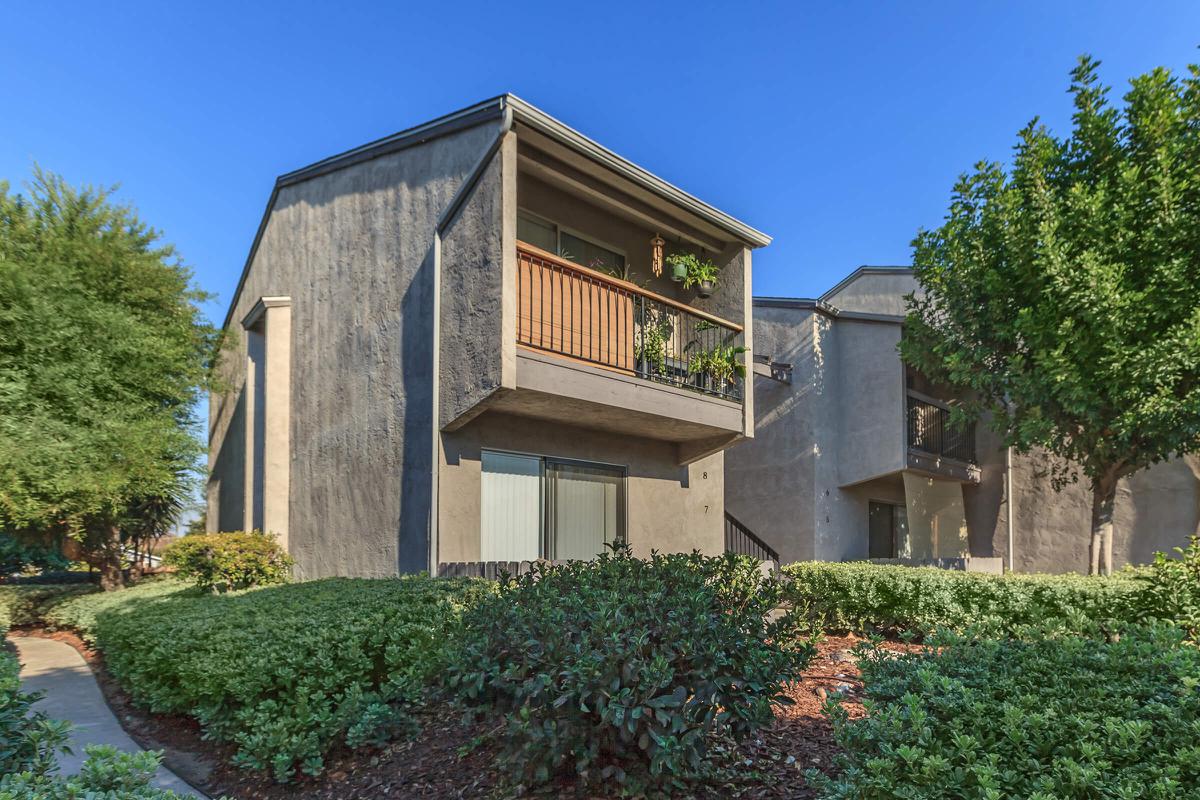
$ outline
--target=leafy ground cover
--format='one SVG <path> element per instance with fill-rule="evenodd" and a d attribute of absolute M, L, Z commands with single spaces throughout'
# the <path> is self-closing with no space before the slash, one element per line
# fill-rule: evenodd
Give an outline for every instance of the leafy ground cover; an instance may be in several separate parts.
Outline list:
<path fill-rule="evenodd" d="M 215 595 L 168 578 L 107 595 L 73 587 L 0 587 L 0 613 L 79 632 L 107 660 L 109 703 L 156 748 L 166 743 L 210 761 L 209 792 L 256 800 L 404 797 L 504 797 L 520 788 L 542 797 L 622 792 L 617 767 L 625 772 L 624 791 L 676 797 L 809 798 L 1052 796 L 1074 798 L 1134 796 L 1127 774 L 1136 759 L 1139 782 L 1164 796 L 1189 796 L 1200 731 L 1193 698 L 1200 692 L 1195 646 L 1178 644 L 1194 607 L 1193 558 L 1110 579 L 1041 576 L 976 583 L 978 576 L 889 567 L 866 600 L 827 602 L 827 609 L 886 608 L 862 627 L 922 632 L 946 619 L 985 625 L 959 638 L 926 638 L 931 647 L 892 641 L 885 648 L 919 653 L 901 658 L 872 654 L 864 660 L 865 696 L 851 639 L 827 635 L 810 664 L 788 676 L 782 654 L 767 646 L 797 620 L 773 621 L 764 611 L 797 584 L 772 581 L 731 561 L 676 557 L 657 569 L 637 560 L 611 558 L 499 587 L 480 581 L 330 580 Z M 1166 597 L 1185 619 L 1173 632 L 1130 628 L 1132 619 L 1157 616 Z M 689 734 L 723 711 L 746 722 L 743 738 Z M 1109 632 L 1076 621 L 1098 609 L 1113 609 Z M 655 776 L 651 731 L 671 744 Z M 465 722 L 456 697 L 478 704 L 476 720 Z M 677 686 L 685 686 L 685 703 L 673 706 Z M 833 573 L 857 565 L 821 565 Z M 825 701 L 840 702 L 829 719 Z"/>
<path fill-rule="evenodd" d="M 1051 636 L 1026 640 L 942 636 L 921 652 L 902 656 L 869 647 L 861 664 L 871 713 L 856 722 L 835 710 L 837 740 L 845 749 L 836 778 L 813 774 L 813 782 L 829 800 L 869 800 L 873 798 L 1010 798 L 1147 798 L 1154 800 L 1200 796 L 1200 649 L 1182 642 L 1182 631 L 1169 628 L 1135 630 L 1114 640 Z"/>

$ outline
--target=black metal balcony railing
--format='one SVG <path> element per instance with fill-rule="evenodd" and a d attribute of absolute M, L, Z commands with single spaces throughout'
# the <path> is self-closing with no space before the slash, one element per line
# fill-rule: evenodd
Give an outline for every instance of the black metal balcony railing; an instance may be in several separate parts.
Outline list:
<path fill-rule="evenodd" d="M 962 426 L 950 423 L 951 412 L 947 409 L 909 395 L 907 399 L 907 442 L 909 447 L 926 453 L 967 463 L 976 463 L 975 434 L 975 422 L 970 422 Z"/>
<path fill-rule="evenodd" d="M 520 344 L 651 380 L 739 402 L 742 398 L 743 370 L 749 358 L 741 348 L 743 335 L 741 327 L 618 279 L 522 244 L 518 250 L 517 288 L 518 302 L 517 340 Z"/>
<path fill-rule="evenodd" d="M 744 525 L 728 512 L 725 512 L 725 552 L 750 556 L 763 561 L 779 561 L 779 556 L 777 552 L 758 537 Z"/>

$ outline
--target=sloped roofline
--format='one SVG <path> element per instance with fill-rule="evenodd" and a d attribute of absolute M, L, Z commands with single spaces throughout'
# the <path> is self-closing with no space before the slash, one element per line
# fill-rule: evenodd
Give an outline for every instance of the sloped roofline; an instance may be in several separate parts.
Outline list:
<path fill-rule="evenodd" d="M 622 157 L 514 95 L 506 93 L 399 132 L 348 150 L 279 176 L 276 180 L 253 241 L 236 288 L 231 298 L 223 326 L 227 329 L 280 189 L 316 177 L 376 158 L 499 118 L 510 109 L 514 119 L 626 178 L 645 189 L 696 215 L 753 247 L 761 247 L 770 243 L 771 237 L 721 211 Z"/>
<path fill-rule="evenodd" d="M 905 266 L 869 266 L 863 265 L 856 269 L 820 296 L 820 300 L 827 302 L 834 296 L 862 277 L 868 275 L 911 275 L 913 271 L 911 267 Z"/>

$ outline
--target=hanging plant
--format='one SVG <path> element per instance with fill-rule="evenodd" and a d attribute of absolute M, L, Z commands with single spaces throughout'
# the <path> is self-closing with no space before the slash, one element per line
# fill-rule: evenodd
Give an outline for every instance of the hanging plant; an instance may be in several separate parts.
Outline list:
<path fill-rule="evenodd" d="M 716 285 L 720 269 L 711 259 L 706 258 L 702 259 L 691 253 L 678 253 L 669 257 L 667 262 L 671 265 L 673 279 L 682 281 L 684 288 L 696 288 L 700 297 L 709 297 Z M 674 277 L 682 273 L 682 278 Z"/>
<path fill-rule="evenodd" d="M 682 282 L 687 278 L 692 264 L 698 261 L 697 257 L 693 254 L 689 253 L 674 253 L 666 258 L 666 263 L 671 267 L 671 280 L 675 282 Z"/>

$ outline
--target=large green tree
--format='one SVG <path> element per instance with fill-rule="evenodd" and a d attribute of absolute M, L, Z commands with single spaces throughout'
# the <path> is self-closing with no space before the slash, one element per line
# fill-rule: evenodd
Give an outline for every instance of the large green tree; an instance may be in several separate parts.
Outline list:
<path fill-rule="evenodd" d="M 110 190 L 74 189 L 58 177 L 37 171 L 28 196 L 13 194 L 0 183 L 0 530 L 73 536 L 102 561 L 102 581 L 108 588 L 119 585 L 123 531 L 146 531 L 145 509 L 157 512 L 186 495 L 201 447 L 193 412 L 215 351 L 216 334 L 196 306 L 205 296 L 193 286 L 191 272 L 130 207 L 114 203 Z"/>
<path fill-rule="evenodd" d="M 1097 76 L 1098 62 L 1084 56 L 1072 74 L 1073 124 L 1069 137 L 1058 138 L 1035 120 L 1020 132 L 1010 168 L 984 162 L 958 180 L 943 226 L 919 233 L 914 242 L 914 269 L 925 294 L 912 297 L 900 353 L 907 362 L 933 378 L 967 391 L 967 413 L 990 412 L 995 427 L 1017 451 L 1043 448 L 1063 460 L 1054 475 L 1056 488 L 1084 476 L 1093 491 L 1091 571 L 1111 569 L 1112 511 L 1119 480 L 1159 461 L 1195 450 L 1200 442 L 1200 69 L 1193 65 L 1183 78 L 1161 68 L 1132 79 L 1123 103 L 1115 106 Z"/>

